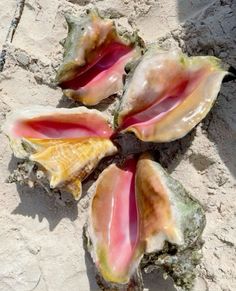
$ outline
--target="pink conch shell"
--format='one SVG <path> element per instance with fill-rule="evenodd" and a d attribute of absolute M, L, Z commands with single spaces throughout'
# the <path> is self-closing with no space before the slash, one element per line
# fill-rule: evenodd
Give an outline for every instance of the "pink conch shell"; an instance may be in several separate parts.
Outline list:
<path fill-rule="evenodd" d="M 167 142 L 175 140 L 184 136 L 198 124 L 207 114 L 213 105 L 221 86 L 222 79 L 227 73 L 220 68 L 220 63 L 218 59 L 214 57 L 189 57 L 178 51 L 161 51 L 153 46 L 144 56 L 127 83 L 126 88 L 119 111 L 118 122 L 121 130 L 134 132 L 137 137 L 144 141 L 163 142 Z"/>
<path fill-rule="evenodd" d="M 185 230 L 189 225 L 186 224 L 187 220 L 192 219 L 192 223 L 198 219 L 198 223 L 203 219 L 198 217 L 201 208 L 198 203 L 191 198 L 180 184 L 180 183 L 170 177 L 159 164 L 150 159 L 149 155 L 143 154 L 138 161 L 131 159 L 121 168 L 113 164 L 103 171 L 97 181 L 93 194 L 90 211 L 89 232 L 93 248 L 92 255 L 98 269 L 106 280 L 110 282 L 124 284 L 128 282 L 138 266 L 141 259 L 145 253 L 161 250 L 166 240 L 177 245 L 183 245 L 185 240 L 184 238 Z"/>
<path fill-rule="evenodd" d="M 122 79 L 125 72 L 124 69 L 126 63 L 139 55 L 139 51 L 135 47 L 135 39 L 120 36 L 113 21 L 109 19 L 102 19 L 97 12 L 93 10 L 87 15 L 81 18 L 79 21 L 71 17 L 67 19 L 69 29 L 68 36 L 65 43 L 65 54 L 63 63 L 59 69 L 57 76 L 57 81 L 59 85 L 64 91 L 65 95 L 81 102 L 86 105 L 94 105 L 98 103 L 102 100 L 120 91 L 123 87 Z"/>
<path fill-rule="evenodd" d="M 3 129 L 9 138 L 14 154 L 20 158 L 27 158 L 40 164 L 47 173 L 50 180 L 50 184 L 51 188 L 60 187 L 64 187 L 73 194 L 75 198 L 79 198 L 81 193 L 81 183 L 93 170 L 97 165 L 101 159 L 116 152 L 116 148 L 109 138 L 112 135 L 113 131 L 102 114 L 96 110 L 90 110 L 83 107 L 71 109 L 56 109 L 49 107 L 32 107 L 13 112 L 9 115 Z"/>

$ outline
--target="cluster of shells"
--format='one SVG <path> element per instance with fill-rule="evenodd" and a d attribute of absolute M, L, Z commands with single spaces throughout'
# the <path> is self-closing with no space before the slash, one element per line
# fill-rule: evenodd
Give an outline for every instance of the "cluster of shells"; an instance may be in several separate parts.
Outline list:
<path fill-rule="evenodd" d="M 127 33 L 120 34 L 112 20 L 101 18 L 97 11 L 92 11 L 78 19 L 67 18 L 69 32 L 64 44 L 65 51 L 64 60 L 58 71 L 56 80 L 66 96 L 82 103 L 87 106 L 93 106 L 112 95 L 122 92 L 121 102 L 114 117 L 113 126 L 109 123 L 107 117 L 99 111 L 82 106 L 70 109 L 34 106 L 11 112 L 8 116 L 3 129 L 9 140 L 15 156 L 34 163 L 47 175 L 51 188 L 67 189 L 77 200 L 81 196 L 83 180 L 89 176 L 103 158 L 114 155 L 120 150 L 114 141 L 118 134 L 132 133 L 143 143 L 149 142 L 158 143 L 174 141 L 183 137 L 195 127 L 209 112 L 219 92 L 222 80 L 227 73 L 221 67 L 220 61 L 214 57 L 189 57 L 178 51 L 162 51 L 154 44 L 146 46 L 136 32 L 131 35 Z M 150 264 L 164 268 L 166 272 L 172 276 L 176 285 L 185 290 L 191 289 L 194 270 L 199 261 L 200 238 L 205 224 L 204 212 L 198 201 L 189 194 L 179 182 L 170 177 L 157 161 L 148 152 L 142 153 L 141 145 L 135 155 L 128 155 L 123 165 L 111 164 L 99 175 L 94 188 L 89 210 L 88 229 L 88 246 L 100 276 L 100 280 L 107 290 L 114 290 L 120 286 L 132 286 L 133 278 L 141 276 L 139 272 L 140 263 L 147 270 Z M 136 290 L 134 286 L 128 290 Z"/>

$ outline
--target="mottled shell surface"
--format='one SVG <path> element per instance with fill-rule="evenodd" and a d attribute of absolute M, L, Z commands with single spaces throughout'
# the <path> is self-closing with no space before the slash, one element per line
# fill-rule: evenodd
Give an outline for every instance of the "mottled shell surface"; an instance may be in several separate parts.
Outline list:
<path fill-rule="evenodd" d="M 113 132 L 106 119 L 101 113 L 96 110 L 90 110 L 83 107 L 71 109 L 56 109 L 49 107 L 36 106 L 36 107 L 27 108 L 13 112 L 9 115 L 3 128 L 4 132 L 9 138 L 12 149 L 16 157 L 21 158 L 26 158 L 38 163 L 46 172 L 49 179 L 51 188 L 62 187 L 70 191 L 77 200 L 81 196 L 81 183 L 93 170 L 102 158 L 114 154 L 117 150 L 109 138 Z"/>
<path fill-rule="evenodd" d="M 130 73 L 120 107 L 118 115 L 118 123 L 120 130 L 134 132 L 137 137 L 144 141 L 163 142 L 167 142 L 175 140 L 184 136 L 198 124 L 207 114 L 215 102 L 218 93 L 223 79 L 227 72 L 221 69 L 220 62 L 217 58 L 200 56 L 198 57 L 188 57 L 179 51 L 161 51 L 153 45 L 145 54 L 135 70 Z"/>
<path fill-rule="evenodd" d="M 102 100 L 122 90 L 123 86 L 122 78 L 125 72 L 124 69 L 126 63 L 140 55 L 140 50 L 135 48 L 136 44 L 136 40 L 134 36 L 120 35 L 113 21 L 109 19 L 101 18 L 96 10 L 91 10 L 89 14 L 83 16 L 78 20 L 72 17 L 67 17 L 67 21 L 69 30 L 64 46 L 65 52 L 63 63 L 59 68 L 56 80 L 60 87 L 64 90 L 64 94 L 69 97 L 81 102 L 86 105 L 94 105 L 98 103 Z"/>
<path fill-rule="evenodd" d="M 134 160 L 128 160 L 125 165 L 121 168 L 113 164 L 103 171 L 97 181 L 93 194 L 90 211 L 89 232 L 92 244 L 92 255 L 99 271 L 107 282 L 121 284 L 126 284 L 137 269 L 141 259 L 145 253 L 160 251 L 164 247 L 165 241 L 183 248 L 187 248 L 191 242 L 195 240 L 200 236 L 205 224 L 205 219 L 201 205 L 189 195 L 179 182 L 171 178 L 160 165 L 152 160 L 149 155 L 145 154 L 140 157 L 138 161 Z M 190 224 L 192 231 L 192 239 L 186 238 Z"/>

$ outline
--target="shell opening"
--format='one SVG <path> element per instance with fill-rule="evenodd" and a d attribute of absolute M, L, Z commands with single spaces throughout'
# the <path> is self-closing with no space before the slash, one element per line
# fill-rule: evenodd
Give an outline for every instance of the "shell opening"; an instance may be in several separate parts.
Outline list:
<path fill-rule="evenodd" d="M 103 78 L 108 77 L 113 71 L 117 71 L 123 74 L 125 65 L 130 57 L 130 53 L 132 52 L 133 48 L 129 46 L 125 45 L 121 43 L 113 42 L 108 46 L 101 52 L 99 54 L 96 60 L 93 64 L 90 64 L 85 68 L 77 74 L 75 78 L 71 80 L 63 82 L 60 85 L 62 89 L 67 89 L 78 90 L 84 87 L 93 86 Z"/>
<path fill-rule="evenodd" d="M 98 255 L 97 260 L 97 264 L 106 280 L 110 281 L 123 283 L 128 280 L 127 275 L 133 271 L 131 261 L 133 261 L 136 255 L 137 247 L 139 240 L 139 224 L 137 204 L 135 190 L 135 182 L 136 160 L 128 160 L 124 168 L 120 169 L 114 165 L 105 171 L 105 180 L 101 179 L 97 186 L 96 193 L 96 199 L 94 199 L 92 204 L 93 222 L 93 228 L 98 236 L 98 243 L 96 251 Z M 104 202 L 104 194 L 106 198 Z"/>
<path fill-rule="evenodd" d="M 57 117 L 44 117 L 22 120 L 17 122 L 14 126 L 14 134 L 19 137 L 32 138 L 56 139 L 69 138 L 99 137 L 110 137 L 111 133 L 111 129 L 103 122 L 99 120 L 94 124 L 90 121 L 91 116 L 87 116 L 81 117 L 77 115 L 66 116 L 60 115 Z M 96 116 L 92 116 L 92 118 L 96 118 Z"/>
<path fill-rule="evenodd" d="M 156 122 L 165 116 L 170 112 L 181 104 L 198 86 L 198 85 L 205 76 L 206 70 L 200 68 L 199 70 L 186 75 L 180 79 L 176 86 L 169 91 L 165 92 L 162 96 L 157 96 L 157 100 L 150 106 L 139 112 L 129 115 L 125 117 L 123 122 L 121 125 L 122 129 L 124 129 L 135 124 L 148 123 Z"/>

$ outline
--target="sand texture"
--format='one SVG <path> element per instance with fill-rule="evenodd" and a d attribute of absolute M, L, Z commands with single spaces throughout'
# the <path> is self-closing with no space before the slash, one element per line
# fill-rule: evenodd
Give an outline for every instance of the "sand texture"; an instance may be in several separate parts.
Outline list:
<path fill-rule="evenodd" d="M 157 41 L 163 48 L 179 47 L 190 55 L 214 55 L 236 68 L 236 0 L 230 0 L 109 0 L 27 0 L 23 1 L 9 0 L 0 0 L 0 44 L 6 52 L 4 68 L 0 75 L 0 125 L 4 122 L 6 113 L 15 108 L 23 107 L 30 104 L 51 105 L 56 107 L 73 106 L 73 102 L 66 99 L 59 88 L 53 85 L 56 70 L 62 59 L 62 46 L 58 43 L 66 36 L 67 28 L 64 17 L 66 13 L 78 15 L 95 4 L 104 14 L 109 15 L 128 29 L 137 28 L 145 41 Z M 77 205 L 70 197 L 49 196 L 42 187 L 30 188 L 25 185 L 5 182 L 9 175 L 17 166 L 18 160 L 13 157 L 6 137 L 0 133 L 0 281 L 0 291 L 95 291 L 99 289 L 96 283 L 94 269 L 89 256 L 83 249 L 82 231 L 86 219 L 89 197 L 85 195 Z M 207 223 L 204 235 L 203 260 L 198 269 L 195 291 L 236 291 L 236 85 L 234 80 L 223 84 L 221 92 L 213 109 L 204 121 L 191 133 L 180 141 L 163 147 L 162 163 L 174 177 L 180 180 L 183 184 L 203 205 L 206 211 Z M 145 290 L 156 291 L 175 291 L 171 280 L 165 281 L 158 272 L 144 275 Z M 17 19 L 18 23 L 12 40 L 6 40 L 11 21 L 14 17 L 17 2 L 24 2 L 23 13 Z M 97 107 L 111 115 L 118 101 L 110 98 Z M 84 193 L 93 181 L 88 181 Z"/>

